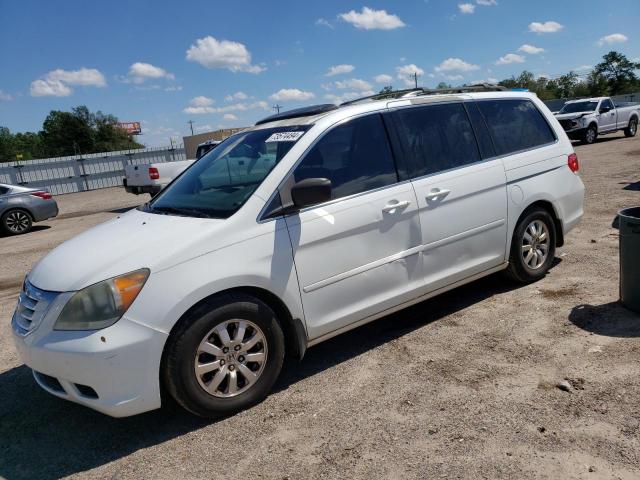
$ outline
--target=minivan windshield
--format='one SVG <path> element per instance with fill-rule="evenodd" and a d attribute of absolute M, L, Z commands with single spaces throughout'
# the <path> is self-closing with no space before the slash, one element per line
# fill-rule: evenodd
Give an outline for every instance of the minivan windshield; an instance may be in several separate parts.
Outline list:
<path fill-rule="evenodd" d="M 310 126 L 288 126 L 245 131 L 231 136 L 196 162 L 142 209 L 151 213 L 209 218 L 227 218 L 235 213 L 249 198 L 268 174 L 302 136 Z"/>
<path fill-rule="evenodd" d="M 568 103 L 563 106 L 559 113 L 562 114 L 569 113 L 588 112 L 595 111 L 599 101 L 581 101 L 583 102 Z"/>

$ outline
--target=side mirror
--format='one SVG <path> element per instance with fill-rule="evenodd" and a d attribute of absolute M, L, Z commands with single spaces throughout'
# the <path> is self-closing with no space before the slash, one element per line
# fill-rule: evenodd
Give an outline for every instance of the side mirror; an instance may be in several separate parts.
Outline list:
<path fill-rule="evenodd" d="M 294 205 L 298 208 L 302 208 L 326 202 L 331 199 L 332 184 L 330 180 L 325 178 L 309 178 L 298 182 L 291 187 L 291 197 Z"/>
<path fill-rule="evenodd" d="M 601 113 L 606 113 L 610 111 L 612 109 L 609 107 L 601 107 L 599 111 Z"/>

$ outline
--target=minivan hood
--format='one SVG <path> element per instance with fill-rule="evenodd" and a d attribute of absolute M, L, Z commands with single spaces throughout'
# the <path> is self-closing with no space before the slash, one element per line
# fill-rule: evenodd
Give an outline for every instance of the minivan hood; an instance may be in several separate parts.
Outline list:
<path fill-rule="evenodd" d="M 555 116 L 558 120 L 569 119 L 575 119 L 594 113 L 593 111 L 588 111 L 584 112 L 567 113 L 563 114 L 555 114 Z"/>
<path fill-rule="evenodd" d="M 208 219 L 154 214 L 133 210 L 90 229 L 60 245 L 39 261 L 29 274 L 29 281 L 39 289 L 61 292 L 78 290 L 103 280 L 142 268 L 149 268 L 152 272 L 164 269 L 217 248 L 213 233 L 221 229 L 226 220 Z M 205 235 L 212 240 L 205 242 L 200 241 Z M 199 251 L 204 247 L 207 251 Z"/>

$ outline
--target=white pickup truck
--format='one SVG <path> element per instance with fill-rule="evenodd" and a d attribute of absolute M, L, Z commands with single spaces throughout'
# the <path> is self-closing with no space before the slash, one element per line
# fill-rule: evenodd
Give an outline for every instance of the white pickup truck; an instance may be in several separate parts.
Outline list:
<path fill-rule="evenodd" d="M 596 97 L 594 98 L 568 101 L 555 116 L 571 140 L 579 140 L 588 144 L 595 142 L 597 136 L 623 130 L 626 137 L 632 137 L 636 135 L 640 113 L 640 103 L 620 102 L 615 103 L 608 97 Z"/>
<path fill-rule="evenodd" d="M 125 175 L 123 182 L 126 191 L 137 195 L 147 193 L 151 194 L 152 197 L 158 193 L 174 179 L 191 165 L 211 150 L 221 142 L 211 140 L 198 145 L 196 152 L 196 159 L 191 159 L 179 161 L 125 166 Z"/>

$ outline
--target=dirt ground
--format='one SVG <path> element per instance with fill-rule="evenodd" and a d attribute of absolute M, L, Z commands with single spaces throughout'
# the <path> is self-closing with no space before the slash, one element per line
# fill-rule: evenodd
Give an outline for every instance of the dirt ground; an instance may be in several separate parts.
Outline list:
<path fill-rule="evenodd" d="M 49 395 L 36 387 L 29 370 L 18 361 L 11 339 L 9 323 L 23 276 L 35 261 L 66 239 L 145 200 L 115 189 L 59 196 L 61 215 L 25 236 L 0 239 L 0 477 L 15 479 L 73 477 L 122 479 L 135 478 L 227 479 L 244 478 L 293 479 L 324 478 L 460 478 L 639 479 L 640 471 L 640 317 L 618 304 L 618 233 L 610 224 L 619 208 L 640 204 L 640 138 L 626 139 L 618 135 L 603 138 L 594 145 L 576 147 L 587 192 L 585 217 L 557 252 L 556 264 L 545 279 L 529 286 L 515 286 L 496 274 L 311 348 L 302 362 L 288 364 L 272 395 L 252 409 L 218 422 L 208 422 L 169 408 L 126 419 L 113 419 Z M 555 387 L 568 378 L 569 392 Z"/>

